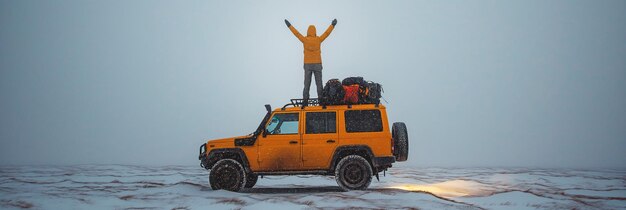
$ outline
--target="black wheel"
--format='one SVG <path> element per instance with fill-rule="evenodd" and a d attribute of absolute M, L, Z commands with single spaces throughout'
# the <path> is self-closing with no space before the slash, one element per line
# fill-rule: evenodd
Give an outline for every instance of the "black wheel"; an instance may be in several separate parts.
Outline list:
<path fill-rule="evenodd" d="M 245 186 L 245 188 L 250 188 L 254 187 L 254 186 L 256 183 L 258 179 L 258 175 L 254 174 L 248 174 L 247 176 L 247 180 Z"/>
<path fill-rule="evenodd" d="M 236 192 L 241 190 L 246 184 L 246 174 L 241 164 L 235 160 L 231 159 L 224 159 L 217 162 L 210 171 L 209 177 L 209 181 L 210 185 L 213 190 L 218 190 L 222 189 Z"/>
<path fill-rule="evenodd" d="M 364 190 L 370 185 L 372 178 L 373 174 L 372 169 L 368 161 L 364 158 L 360 156 L 356 155 L 350 155 L 341 159 L 337 166 L 335 170 L 335 177 L 336 181 L 341 188 L 345 191 L 354 190 Z"/>
<path fill-rule="evenodd" d="M 393 123 L 392 130 L 392 135 L 394 143 L 393 153 L 396 158 L 397 161 L 406 161 L 408 158 L 409 147 L 408 136 L 406 125 L 402 122 L 395 122 L 397 123 Z"/>

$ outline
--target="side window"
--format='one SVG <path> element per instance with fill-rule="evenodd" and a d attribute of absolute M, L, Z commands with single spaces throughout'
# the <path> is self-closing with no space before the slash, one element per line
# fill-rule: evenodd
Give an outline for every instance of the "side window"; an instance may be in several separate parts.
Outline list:
<path fill-rule="evenodd" d="M 270 122 L 266 127 L 266 132 L 271 135 L 272 134 L 298 134 L 298 125 L 299 117 L 298 113 L 276 113 L 272 118 Z"/>
<path fill-rule="evenodd" d="M 336 133 L 336 112 L 307 112 L 306 115 L 306 133 L 309 134 L 335 133 Z"/>
<path fill-rule="evenodd" d="M 345 112 L 345 116 L 346 132 L 350 133 L 353 132 L 379 132 L 383 130 L 380 110 L 349 110 Z"/>

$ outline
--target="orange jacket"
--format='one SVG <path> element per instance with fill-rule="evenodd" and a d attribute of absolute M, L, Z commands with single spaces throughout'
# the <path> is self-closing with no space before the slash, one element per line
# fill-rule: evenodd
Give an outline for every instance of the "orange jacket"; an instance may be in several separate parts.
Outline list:
<path fill-rule="evenodd" d="M 308 28 L 306 37 L 302 36 L 292 25 L 288 27 L 294 35 L 303 43 L 304 49 L 304 64 L 322 63 L 321 54 L 321 44 L 330 34 L 335 27 L 331 24 L 326 31 L 322 35 L 318 37 L 316 34 L 316 30 L 315 26 L 311 25 Z"/>

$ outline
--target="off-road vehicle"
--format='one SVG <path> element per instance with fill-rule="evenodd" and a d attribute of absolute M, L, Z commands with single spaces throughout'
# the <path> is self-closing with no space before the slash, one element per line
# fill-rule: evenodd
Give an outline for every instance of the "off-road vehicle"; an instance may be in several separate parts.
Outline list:
<path fill-rule="evenodd" d="M 209 141 L 201 145 L 199 157 L 202 167 L 209 170 L 209 183 L 213 190 L 223 189 L 231 191 L 239 191 L 245 188 L 252 188 L 256 183 L 259 176 L 312 174 L 334 176 L 339 186 L 345 190 L 365 190 L 369 185 L 374 175 L 379 180 L 378 174 L 390 168 L 395 161 L 406 161 L 408 154 L 408 136 L 405 124 L 401 122 L 393 123 L 390 130 L 385 106 L 380 104 L 338 105 L 321 106 L 315 99 L 308 100 L 308 106 L 303 106 L 302 99 L 294 99 L 281 108 L 272 111 L 270 105 L 265 105 L 267 113 L 256 130 L 251 135 Z"/>

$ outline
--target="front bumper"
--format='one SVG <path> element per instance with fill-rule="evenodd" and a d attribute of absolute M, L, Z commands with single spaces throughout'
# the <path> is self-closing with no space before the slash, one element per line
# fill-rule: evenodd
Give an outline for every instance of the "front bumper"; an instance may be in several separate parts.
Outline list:
<path fill-rule="evenodd" d="M 199 149 L 199 154 L 198 159 L 201 161 L 200 164 L 201 167 L 206 169 L 207 164 L 206 164 L 208 160 L 206 152 L 206 143 L 205 143 L 201 145 Z"/>

